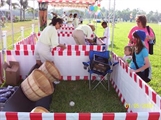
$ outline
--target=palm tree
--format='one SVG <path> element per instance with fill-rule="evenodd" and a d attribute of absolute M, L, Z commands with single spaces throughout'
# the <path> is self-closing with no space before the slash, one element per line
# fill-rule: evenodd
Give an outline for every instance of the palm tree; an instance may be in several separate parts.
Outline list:
<path fill-rule="evenodd" d="M 25 20 L 25 11 L 27 8 L 28 7 L 28 0 L 21 0 L 19 1 L 20 2 L 21 10 L 23 10 L 21 12 L 23 11 L 23 19 Z M 21 14 L 22 14 L 22 13 Z M 21 16 L 21 15 L 20 15 Z"/>
<path fill-rule="evenodd" d="M 5 1 L 4 0 L 0 0 L 1 1 L 0 4 L 1 2 L 0 7 L 3 7 L 5 5 Z"/>
<path fill-rule="evenodd" d="M 33 7 L 28 6 L 27 12 L 30 13 L 32 13 L 33 17 L 34 20 L 35 16 L 35 11 Z"/>

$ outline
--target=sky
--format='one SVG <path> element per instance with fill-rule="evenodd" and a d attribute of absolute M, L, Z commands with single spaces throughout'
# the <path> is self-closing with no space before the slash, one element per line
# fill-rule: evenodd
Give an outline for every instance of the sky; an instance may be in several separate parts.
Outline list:
<path fill-rule="evenodd" d="M 154 11 L 154 12 L 157 11 L 161 13 L 161 0 L 116 0 L 116 2 L 115 9 L 118 10 L 122 10 L 127 8 L 131 8 L 129 9 L 132 10 L 138 8 L 145 11 L 145 12 Z M 29 2 L 29 6 L 34 7 L 36 7 L 37 9 L 38 5 L 37 0 L 28 0 Z M 104 8 L 109 9 L 109 0 L 102 0 L 101 5 L 101 7 L 106 7 Z M 113 8 L 114 4 L 114 0 L 110 0 L 111 2 L 110 8 Z M 12 0 L 12 2 L 19 1 L 17 0 Z M 32 2 L 35 1 L 35 3 Z"/>
<path fill-rule="evenodd" d="M 128 8 L 131 10 L 138 8 L 145 11 L 145 12 L 154 11 L 154 13 L 157 9 L 159 13 L 160 11 L 161 13 L 161 0 L 116 0 L 115 4 L 115 9 L 118 10 L 122 10 Z M 109 9 L 109 0 L 102 0 L 101 5 L 101 6 L 107 8 L 105 9 Z M 113 7 L 114 5 L 114 0 L 110 0 L 111 2 L 111 7 Z"/>

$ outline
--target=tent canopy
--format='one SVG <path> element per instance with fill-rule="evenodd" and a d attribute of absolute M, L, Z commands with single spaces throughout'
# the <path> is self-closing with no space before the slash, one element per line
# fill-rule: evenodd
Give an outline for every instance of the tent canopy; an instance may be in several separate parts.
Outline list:
<path fill-rule="evenodd" d="M 95 0 L 36 0 L 40 3 L 43 2 L 47 2 L 51 5 L 55 7 L 75 7 L 86 8 L 90 5 L 94 5 L 95 4 Z"/>

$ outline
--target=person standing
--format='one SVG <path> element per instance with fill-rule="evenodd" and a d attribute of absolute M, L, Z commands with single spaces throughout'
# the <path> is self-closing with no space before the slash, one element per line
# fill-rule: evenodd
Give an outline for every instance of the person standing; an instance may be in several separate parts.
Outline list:
<path fill-rule="evenodd" d="M 73 16 L 74 20 L 73 18 L 73 24 L 74 28 L 78 27 L 79 23 L 79 18 L 78 20 L 77 15 L 76 12 Z"/>
<path fill-rule="evenodd" d="M 73 27 L 72 22 L 73 24 L 73 18 L 71 12 L 68 18 L 67 17 L 67 22 L 66 22 L 68 26 L 69 27 Z"/>
<path fill-rule="evenodd" d="M 133 34 L 133 44 L 134 42 L 133 46 L 134 46 L 133 58 L 129 65 L 132 70 L 130 71 L 135 72 L 137 73 L 135 74 L 138 74 L 145 82 L 149 82 L 151 78 L 148 79 L 148 80 L 144 78 L 148 77 L 152 77 L 150 76 L 149 75 L 149 70 L 151 70 L 150 63 L 148 55 L 148 51 L 143 42 L 145 41 L 146 37 L 146 33 L 144 31 L 140 30 L 136 30 Z M 145 73 L 146 72 L 148 73 Z"/>
<path fill-rule="evenodd" d="M 107 24 L 107 22 L 102 22 L 102 24 L 101 24 L 104 29 L 103 37 L 100 37 L 98 40 L 102 43 L 100 44 L 105 44 L 106 45 L 106 49 L 108 49 L 108 47 L 111 43 L 110 38 L 110 30 Z"/>
<path fill-rule="evenodd" d="M 63 23 L 63 19 L 59 18 L 56 15 L 52 20 L 50 24 L 42 31 L 40 37 L 39 37 L 37 42 L 36 45 L 34 55 L 37 64 L 40 65 L 46 61 L 50 61 L 54 63 L 51 51 L 53 49 L 51 48 L 57 47 L 61 47 L 65 49 L 65 45 L 61 44 L 58 43 L 58 36 L 57 29 L 60 29 Z"/>
<path fill-rule="evenodd" d="M 149 42 L 148 44 L 149 40 L 153 40 L 154 39 L 154 35 L 151 28 L 150 29 L 150 34 L 149 34 L 146 26 L 147 22 L 146 16 L 144 15 L 139 15 L 138 17 L 137 15 L 136 21 L 137 25 L 133 27 L 130 31 L 128 35 L 129 43 L 128 44 L 129 46 L 133 46 L 134 42 L 133 33 L 137 30 L 141 30 L 145 32 L 146 34 L 146 38 L 144 42 L 145 45 L 148 50 L 149 50 Z"/>

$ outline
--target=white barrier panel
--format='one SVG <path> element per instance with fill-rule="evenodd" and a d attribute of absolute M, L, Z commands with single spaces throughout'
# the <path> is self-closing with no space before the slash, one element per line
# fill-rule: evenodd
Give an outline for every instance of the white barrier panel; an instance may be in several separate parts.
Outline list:
<path fill-rule="evenodd" d="M 73 51 L 88 51 L 93 50 L 100 51 L 104 48 L 103 47 L 102 45 L 66 45 L 66 49 L 64 50 Z M 26 51 L 30 50 L 28 51 L 33 50 L 31 51 L 35 50 L 35 45 L 28 45 L 18 44 L 14 44 L 14 50 L 28 50 Z M 61 48 L 57 47 L 55 48 L 52 49 L 54 50 L 58 50 Z"/>
<path fill-rule="evenodd" d="M 1 120 L 161 120 L 160 116 L 161 114 L 160 112 L 147 113 L 141 112 L 143 113 L 36 113 L 18 112 L 0 112 Z"/>
<path fill-rule="evenodd" d="M 113 54 L 113 55 L 112 59 L 116 61 L 119 60 L 119 64 L 115 66 L 114 66 L 112 75 L 111 76 L 111 82 L 115 89 L 122 102 L 127 108 L 128 112 L 135 112 L 133 113 L 38 113 L 40 114 L 32 113 L 19 113 L 1 112 L 0 115 L 2 119 L 3 120 L 9 120 L 14 118 L 14 120 L 20 120 L 25 118 L 27 120 L 39 119 L 48 120 L 60 120 L 58 119 L 67 120 L 107 120 L 105 119 L 112 120 L 161 120 L 161 112 L 160 114 L 161 106 L 161 99 L 159 95 L 147 84 L 140 79 L 136 74 L 132 73 L 130 73 L 129 68 L 125 66 L 124 62 L 119 59 L 118 58 L 116 54 Z M 56 65 L 62 74 L 62 79 L 67 80 L 73 80 L 88 79 L 88 75 L 87 71 L 83 69 L 82 61 L 87 61 L 89 60 L 88 55 L 88 51 L 54 51 L 53 54 L 53 61 L 54 59 Z M 30 62 L 34 63 L 32 51 L 7 51 L 7 59 L 10 59 L 15 60 L 20 62 L 20 67 L 24 69 L 31 65 L 26 63 L 26 61 L 30 61 Z"/>
<path fill-rule="evenodd" d="M 124 62 L 120 59 L 119 60 L 119 65 L 118 65 L 113 68 L 114 70 L 111 76 L 112 81 L 112 85 L 113 83 L 115 89 L 124 105 L 128 110 L 130 113 L 130 111 L 135 112 L 156 112 L 161 111 L 161 97 L 146 83 L 138 76 L 134 73 L 132 73 L 130 72 L 130 68 L 126 66 Z M 114 59 L 118 59 L 115 54 L 114 57 L 115 55 Z"/>
<path fill-rule="evenodd" d="M 86 79 L 88 78 L 88 74 L 87 70 L 84 70 L 82 62 L 85 62 L 89 60 L 88 53 L 90 52 L 84 51 L 53 51 L 53 60 L 55 64 L 59 70 L 62 76 L 62 79 L 65 80 L 73 80 Z M 11 61 L 10 60 L 14 61 L 18 61 L 20 65 L 20 74 L 23 79 L 28 75 L 28 73 L 32 67 L 36 62 L 33 53 L 35 52 L 33 51 L 16 51 L 12 50 L 10 51 L 6 51 L 7 59 L 7 61 Z M 71 69 L 68 69 L 69 68 Z"/>
<path fill-rule="evenodd" d="M 0 84 L 3 83 L 3 70 L 2 66 L 3 62 L 2 63 L 3 59 L 2 52 L 0 50 Z"/>
<path fill-rule="evenodd" d="M 27 45 L 25 44 L 35 45 L 36 43 L 37 37 L 36 33 L 34 33 L 32 34 L 26 38 L 22 39 L 24 40 L 19 41 L 16 43 L 14 44 L 22 44 Z"/>

